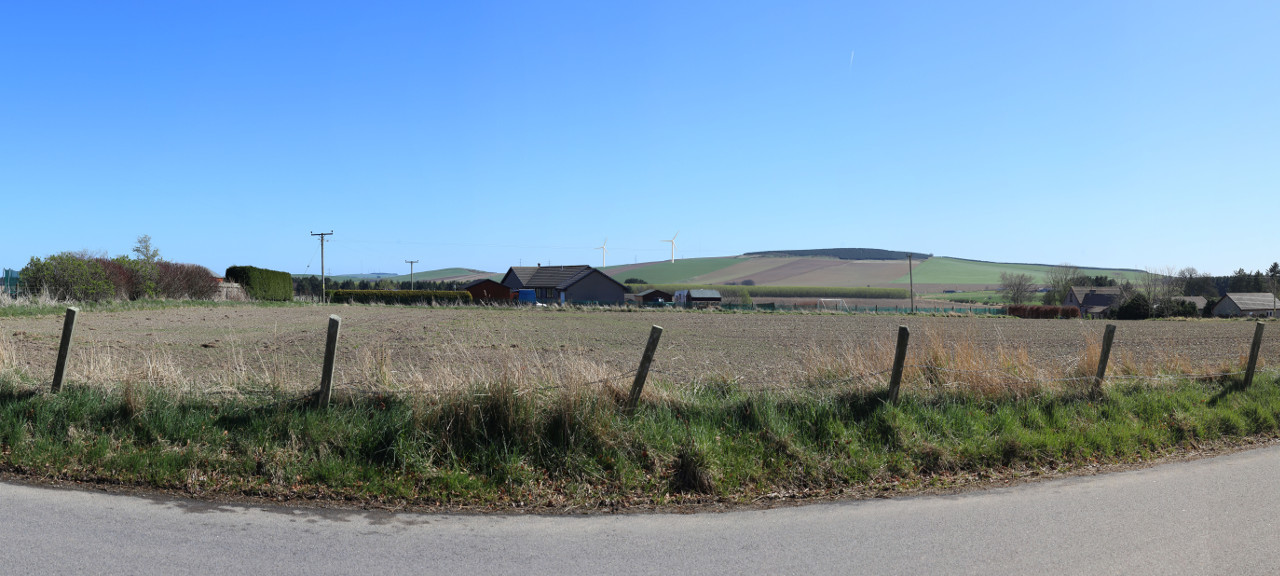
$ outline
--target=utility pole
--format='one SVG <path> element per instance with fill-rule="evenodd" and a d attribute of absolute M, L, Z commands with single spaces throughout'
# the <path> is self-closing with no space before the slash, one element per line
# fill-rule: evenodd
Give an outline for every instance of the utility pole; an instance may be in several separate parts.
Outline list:
<path fill-rule="evenodd" d="M 909 279 L 911 290 L 911 314 L 915 314 L 915 269 L 911 267 L 911 251 L 906 254 L 906 279 Z M 319 260 L 323 262 L 324 258 Z"/>
<path fill-rule="evenodd" d="M 410 274 L 410 290 L 414 290 L 413 275 L 413 265 L 420 260 L 406 260 L 405 262 L 409 264 L 411 269 Z"/>
<path fill-rule="evenodd" d="M 322 291 L 321 295 L 322 299 L 322 302 L 327 304 L 327 296 L 325 286 L 325 279 L 324 250 L 325 236 L 332 235 L 333 231 L 332 230 L 328 233 L 311 233 L 312 236 L 319 236 L 320 242 L 321 253 Z"/>

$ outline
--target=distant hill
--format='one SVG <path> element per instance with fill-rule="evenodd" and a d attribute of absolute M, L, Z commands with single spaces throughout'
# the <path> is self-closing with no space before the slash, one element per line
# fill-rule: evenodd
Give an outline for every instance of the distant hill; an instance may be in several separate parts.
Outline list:
<path fill-rule="evenodd" d="M 744 256 L 781 257 L 819 257 L 834 258 L 844 260 L 907 260 L 909 255 L 914 259 L 923 260 L 933 256 L 929 254 L 866 248 L 832 248 L 830 249 L 784 250 L 776 251 L 754 252 L 745 253 Z"/>
<path fill-rule="evenodd" d="M 415 271 L 412 278 L 416 281 L 469 281 L 480 278 L 491 277 L 493 273 L 466 268 L 446 268 L 434 270 Z M 410 274 L 378 273 L 363 274 L 329 275 L 329 279 L 337 281 L 352 280 L 367 280 L 374 281 L 386 279 L 395 282 L 404 282 L 410 279 Z M 320 276 L 318 274 L 294 274 L 294 277 Z"/>

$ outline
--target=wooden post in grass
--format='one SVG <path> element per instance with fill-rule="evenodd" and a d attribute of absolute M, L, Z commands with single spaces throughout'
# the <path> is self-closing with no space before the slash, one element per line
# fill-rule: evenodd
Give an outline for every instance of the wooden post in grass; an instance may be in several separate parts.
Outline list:
<path fill-rule="evenodd" d="M 909 329 L 905 326 L 900 326 L 898 333 L 897 343 L 890 383 L 889 388 L 889 399 L 893 404 L 898 401 L 900 386 L 904 368 L 909 338 Z"/>
<path fill-rule="evenodd" d="M 1092 390 L 1090 395 L 1095 399 L 1100 399 L 1102 396 L 1102 386 L 1105 376 L 1107 366 L 1116 328 L 1115 324 L 1108 324 L 1105 329 L 1100 356 Z"/>
<path fill-rule="evenodd" d="M 633 412 L 638 404 L 647 376 L 652 361 L 663 330 L 660 326 L 654 325 L 651 329 L 650 335 L 639 366 L 635 377 L 626 408 L 627 413 Z"/>
<path fill-rule="evenodd" d="M 336 352 L 336 348 L 340 330 L 341 318 L 336 315 L 330 315 L 329 320 L 327 338 L 320 390 L 317 399 L 317 406 L 323 408 L 328 406 L 331 398 L 333 369 Z"/>
<path fill-rule="evenodd" d="M 58 393 L 61 389 L 65 373 L 65 369 L 68 358 L 76 320 L 79 308 L 69 307 L 66 311 L 60 346 L 51 389 L 52 393 Z"/>
<path fill-rule="evenodd" d="M 1244 382 L 1244 387 L 1247 388 L 1251 385 L 1253 379 L 1262 341 L 1262 337 L 1265 325 L 1261 322 L 1257 322 L 1251 346 Z"/>

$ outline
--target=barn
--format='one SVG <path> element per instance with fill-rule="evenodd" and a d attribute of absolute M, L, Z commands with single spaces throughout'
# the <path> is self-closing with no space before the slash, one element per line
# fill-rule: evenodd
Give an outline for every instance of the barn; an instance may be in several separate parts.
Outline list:
<path fill-rule="evenodd" d="M 1280 299 L 1270 293 L 1227 293 L 1214 307 L 1212 311 L 1214 316 L 1225 317 L 1274 317 L 1278 308 L 1280 308 Z"/>
<path fill-rule="evenodd" d="M 482 279 L 471 282 L 462 288 L 471 294 L 473 301 L 478 302 L 510 302 L 514 297 L 515 292 L 510 288 L 496 281 L 489 279 Z"/>

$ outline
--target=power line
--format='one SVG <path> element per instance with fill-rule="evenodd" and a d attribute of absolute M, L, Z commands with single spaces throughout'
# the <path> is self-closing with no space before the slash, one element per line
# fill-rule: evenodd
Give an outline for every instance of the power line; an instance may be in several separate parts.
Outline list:
<path fill-rule="evenodd" d="M 320 240 L 321 264 L 322 286 L 321 296 L 323 303 L 327 303 L 327 297 L 325 287 L 324 249 L 325 237 L 333 234 L 332 230 L 328 233 L 311 233 L 312 236 L 318 236 Z"/>

